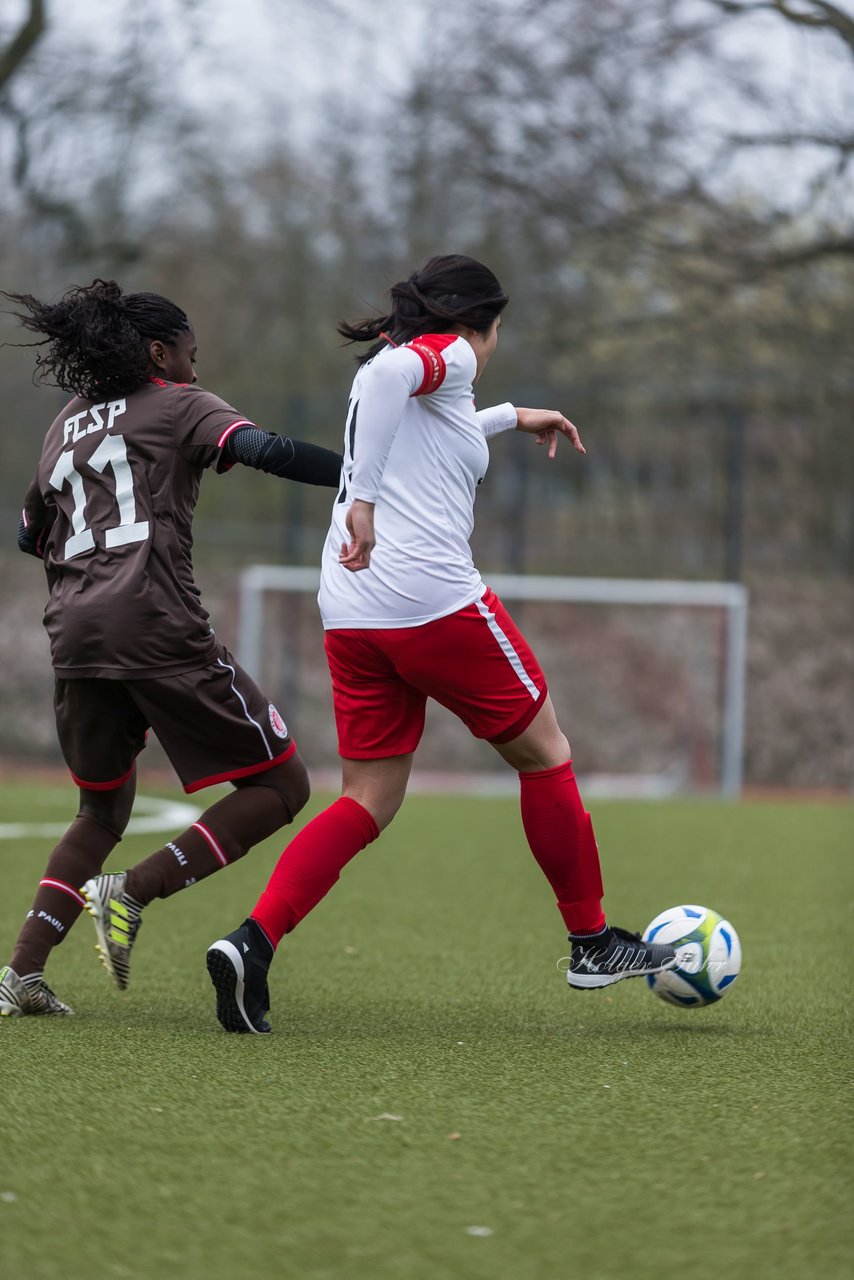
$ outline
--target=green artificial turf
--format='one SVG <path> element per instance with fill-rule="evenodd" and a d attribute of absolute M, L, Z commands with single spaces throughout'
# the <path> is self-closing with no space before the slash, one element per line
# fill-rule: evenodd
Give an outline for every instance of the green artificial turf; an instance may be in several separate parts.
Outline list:
<path fill-rule="evenodd" d="M 851 999 L 850 926 L 854 809 L 832 805 L 613 802 L 594 805 L 612 922 L 639 929 L 664 908 L 684 901 L 708 904 L 731 919 L 743 939 L 744 971 L 723 1002 L 701 1011 L 668 1007 L 636 980 L 596 993 L 570 992 L 556 965 L 567 945 L 547 887 L 524 845 L 513 800 L 413 796 L 380 842 L 363 853 L 275 961 L 272 980 L 272 1037 L 229 1037 L 217 1026 L 204 960 L 205 946 L 247 915 L 280 849 L 275 839 L 220 876 L 146 912 L 128 993 L 117 993 L 96 961 L 91 924 L 85 916 L 53 959 L 47 975 L 76 1018 L 5 1020 L 0 1027 L 3 1097 L 0 1125 L 0 1274 L 42 1280 L 115 1277 L 221 1280 L 303 1277 L 307 1280 L 552 1280 L 672 1280 L 700 1272 L 748 1280 L 826 1280 L 849 1275 L 851 1166 L 848 1144 L 852 1071 L 845 1015 Z M 0 953 L 5 959 L 52 841 L 1 841 Z M 0 790 L 0 821 L 47 819 L 68 810 L 71 794 L 18 786 Z M 152 836 L 128 838 L 110 864 L 121 869 L 162 842 Z"/>

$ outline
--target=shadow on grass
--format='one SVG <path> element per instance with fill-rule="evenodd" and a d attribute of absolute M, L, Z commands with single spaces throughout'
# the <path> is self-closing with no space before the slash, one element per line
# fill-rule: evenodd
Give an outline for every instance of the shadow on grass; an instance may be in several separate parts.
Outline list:
<path fill-rule="evenodd" d="M 101 1032 L 113 1028 L 118 1032 L 211 1036 L 236 1042 L 294 1041 L 321 1043 L 459 1043 L 486 1045 L 494 1043 L 504 1051 L 512 1044 L 601 1042 L 686 1040 L 725 1041 L 774 1037 L 771 1028 L 737 1020 L 715 1009 L 653 1012 L 639 1017 L 635 1008 L 622 1013 L 617 1004 L 576 1006 L 559 1015 L 547 1009 L 535 1012 L 477 1000 L 413 1004 L 403 999 L 309 1001 L 305 997 L 275 1004 L 271 1012 L 273 1036 L 226 1035 L 215 1021 L 213 998 L 206 1002 L 109 1004 L 101 1003 L 75 1018 L 76 1028 L 85 1023 Z"/>

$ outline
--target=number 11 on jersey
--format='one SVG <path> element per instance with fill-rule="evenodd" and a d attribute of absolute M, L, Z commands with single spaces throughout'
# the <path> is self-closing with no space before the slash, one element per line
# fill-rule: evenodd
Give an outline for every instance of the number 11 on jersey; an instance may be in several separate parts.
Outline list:
<path fill-rule="evenodd" d="M 147 540 L 150 533 L 149 521 L 137 521 L 137 511 L 133 488 L 133 475 L 128 459 L 124 439 L 118 434 L 105 436 L 89 459 L 86 465 L 102 475 L 109 466 L 113 473 L 115 484 L 115 496 L 119 514 L 119 523 L 104 530 L 105 545 L 107 549 Z M 73 534 L 66 542 L 63 555 L 66 560 L 95 548 L 94 532 L 86 525 L 86 497 L 83 479 L 73 464 L 73 451 L 69 450 L 61 454 L 50 477 L 50 486 L 59 492 L 68 483 L 71 490 L 74 506 L 71 519 Z"/>

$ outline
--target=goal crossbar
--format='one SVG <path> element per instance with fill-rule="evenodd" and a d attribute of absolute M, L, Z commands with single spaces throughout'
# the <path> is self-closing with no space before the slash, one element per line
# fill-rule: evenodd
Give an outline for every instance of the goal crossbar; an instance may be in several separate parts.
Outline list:
<path fill-rule="evenodd" d="M 726 649 L 724 666 L 720 772 L 722 794 L 733 798 L 741 792 L 743 771 L 744 715 L 746 688 L 748 591 L 739 583 L 495 574 L 484 577 L 500 597 L 512 600 L 565 603 L 716 608 L 726 612 Z M 240 576 L 238 660 L 253 676 L 259 676 L 262 662 L 263 598 L 266 591 L 318 592 L 320 575 L 318 568 L 258 564 L 245 567 Z"/>

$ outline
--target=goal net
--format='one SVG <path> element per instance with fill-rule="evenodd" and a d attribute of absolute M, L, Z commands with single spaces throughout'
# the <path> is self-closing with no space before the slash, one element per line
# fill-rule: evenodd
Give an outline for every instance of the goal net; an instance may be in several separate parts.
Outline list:
<path fill-rule="evenodd" d="M 739 794 L 742 776 L 748 595 L 744 587 L 733 583 L 497 575 L 483 577 L 505 603 L 539 659 L 587 794 L 654 797 L 683 793 Z M 338 769 L 338 757 L 329 681 L 316 602 L 318 569 L 254 564 L 242 572 L 240 584 L 238 659 L 280 708 L 312 772 Z M 515 779 L 485 743 L 474 740 L 451 713 L 431 702 L 412 781 L 441 788 L 485 791 L 515 788 Z"/>

